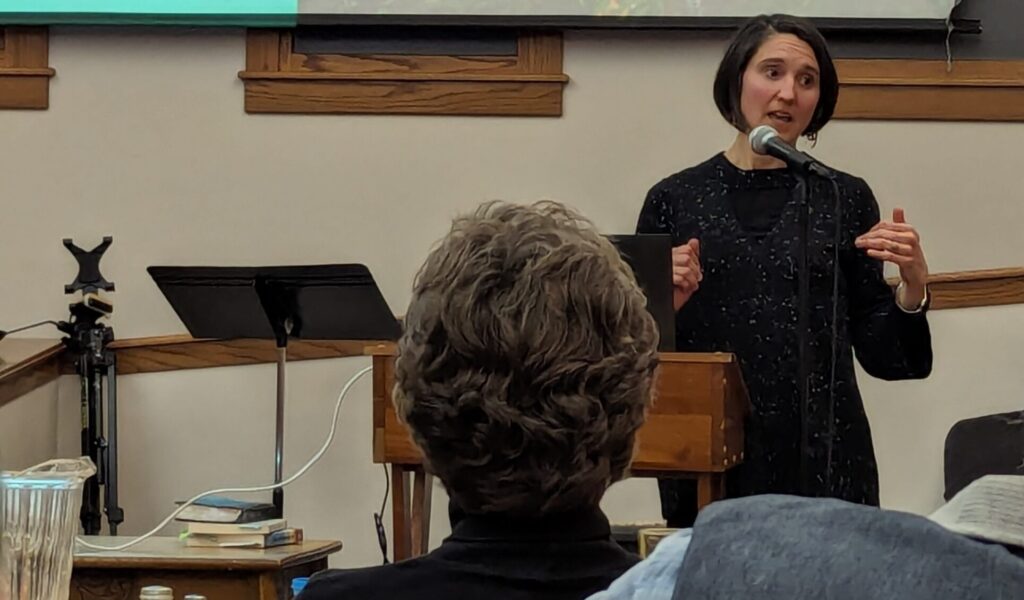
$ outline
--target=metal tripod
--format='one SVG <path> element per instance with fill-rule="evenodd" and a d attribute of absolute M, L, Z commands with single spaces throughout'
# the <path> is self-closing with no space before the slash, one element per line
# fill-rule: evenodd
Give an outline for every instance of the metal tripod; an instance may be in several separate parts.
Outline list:
<path fill-rule="evenodd" d="M 98 270 L 99 259 L 113 240 L 106 236 L 101 244 L 89 252 L 74 245 L 70 239 L 65 239 L 64 244 L 79 262 L 80 272 L 72 284 L 65 286 L 65 293 L 83 292 L 83 299 L 70 306 L 71 320 L 58 323 L 58 329 L 68 336 L 62 340 L 74 358 L 74 365 L 81 382 L 81 441 L 82 453 L 90 457 L 97 467 L 97 474 L 85 481 L 80 516 L 85 535 L 94 535 L 100 533 L 102 514 L 106 513 L 111 535 L 116 535 L 118 525 L 124 521 L 124 513 L 118 502 L 116 359 L 108 344 L 115 339 L 112 328 L 98 321 L 112 313 L 114 307 L 96 294 L 100 290 L 114 290 L 114 284 L 103 279 Z M 100 500 L 101 487 L 103 492 L 102 512 Z"/>

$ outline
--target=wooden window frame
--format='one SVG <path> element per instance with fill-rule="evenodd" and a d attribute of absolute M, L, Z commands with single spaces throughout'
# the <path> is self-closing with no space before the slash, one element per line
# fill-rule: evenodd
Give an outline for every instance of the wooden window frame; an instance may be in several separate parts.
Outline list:
<path fill-rule="evenodd" d="M 1024 61 L 964 60 L 953 62 L 950 70 L 945 60 L 845 59 L 836 61 L 841 85 L 841 92 L 835 115 L 838 119 L 887 119 L 953 121 L 1024 121 Z"/>
<path fill-rule="evenodd" d="M 563 89 L 569 78 L 562 72 L 563 45 L 561 32 L 519 32 L 515 56 L 459 56 L 299 54 L 293 51 L 293 30 L 249 29 L 247 34 L 246 69 L 238 74 L 244 83 L 246 113 L 493 115 L 516 116 L 561 116 Z"/>
<path fill-rule="evenodd" d="M 2 46 L 0 46 L 0 109 L 47 109 L 49 101 L 49 82 L 56 72 L 48 65 L 48 30 L 44 27 L 11 27 L 0 27 L 3 34 Z"/>

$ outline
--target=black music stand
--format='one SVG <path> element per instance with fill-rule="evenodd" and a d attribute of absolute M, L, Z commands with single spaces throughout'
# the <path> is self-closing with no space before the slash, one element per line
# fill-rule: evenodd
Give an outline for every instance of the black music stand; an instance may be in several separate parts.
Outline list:
<path fill-rule="evenodd" d="M 676 311 L 673 306 L 672 239 L 669 234 L 620 234 L 606 236 L 615 245 L 623 259 L 633 271 L 639 285 L 644 292 L 647 299 L 647 309 L 654 318 L 658 326 L 660 337 L 658 350 L 662 352 L 673 352 L 677 351 L 675 336 Z"/>
<path fill-rule="evenodd" d="M 151 266 L 147 270 L 193 337 L 198 338 L 233 339 L 244 338 L 276 340 L 277 350 L 277 397 L 275 463 L 275 484 L 283 480 L 284 396 L 285 367 L 288 339 L 327 340 L 396 340 L 400 334 L 400 325 L 385 301 L 366 266 L 359 264 L 263 267 L 185 267 Z M 279 517 L 283 515 L 283 489 L 274 489 L 273 500 Z"/>

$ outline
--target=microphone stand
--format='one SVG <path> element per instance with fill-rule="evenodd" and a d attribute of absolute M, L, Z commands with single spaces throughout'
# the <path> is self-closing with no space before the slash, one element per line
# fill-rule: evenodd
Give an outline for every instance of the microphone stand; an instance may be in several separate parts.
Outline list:
<path fill-rule="evenodd" d="M 797 179 L 798 223 L 798 311 L 797 320 L 798 342 L 798 372 L 797 379 L 799 388 L 800 410 L 800 455 L 799 470 L 801 495 L 807 496 L 811 493 L 809 464 L 811 456 L 809 423 L 810 409 L 810 378 L 811 374 L 810 361 L 809 329 L 810 317 L 810 274 L 808 266 L 809 226 L 809 176 L 800 169 L 793 169 Z"/>
<path fill-rule="evenodd" d="M 812 175 L 835 182 L 835 174 L 826 167 L 780 138 L 778 132 L 769 125 L 760 125 L 747 134 L 754 153 L 774 157 L 785 162 L 797 180 L 796 190 L 798 206 L 798 246 L 797 251 L 798 271 L 797 324 L 798 346 L 798 374 L 800 422 L 800 455 L 799 474 L 801 495 L 809 496 L 812 489 L 810 478 L 810 463 L 812 456 L 809 421 L 810 417 L 811 351 L 809 339 L 810 331 L 810 271 L 808 266 L 809 246 L 809 205 L 810 183 Z M 828 460 L 831 461 L 832 431 L 834 424 L 830 422 L 828 437 Z M 838 239 L 834 277 L 838 277 Z M 832 398 L 830 388 L 830 419 L 834 419 L 831 406 Z M 839 210 L 838 188 L 835 207 Z M 827 472 L 831 474 L 831 463 Z"/>
<path fill-rule="evenodd" d="M 798 271 L 797 318 L 798 340 L 798 378 L 800 405 L 800 461 L 799 468 L 801 495 L 810 496 L 812 490 L 810 464 L 812 453 L 810 435 L 810 426 L 811 396 L 810 392 L 812 371 L 811 366 L 812 355 L 809 338 L 810 334 L 810 280 L 811 276 L 808 261 L 809 254 L 810 186 L 813 177 L 834 181 L 834 175 L 827 171 L 793 168 L 793 172 L 797 181 L 796 191 L 798 204 L 798 237 L 797 261 Z M 828 443 L 831 449 L 833 423 L 829 423 Z M 840 265 L 836 263 L 833 268 L 838 269 Z M 831 451 L 827 460 L 831 461 Z M 829 419 L 835 418 L 830 414 Z"/>

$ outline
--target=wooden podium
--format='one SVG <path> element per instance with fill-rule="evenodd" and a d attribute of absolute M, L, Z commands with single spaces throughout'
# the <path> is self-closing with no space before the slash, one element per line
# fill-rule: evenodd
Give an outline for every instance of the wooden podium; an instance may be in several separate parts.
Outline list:
<path fill-rule="evenodd" d="M 662 353 L 655 378 L 655 399 L 647 420 L 638 433 L 638 449 L 631 466 L 631 477 L 689 477 L 698 480 L 698 509 L 724 496 L 724 473 L 743 459 L 743 422 L 748 410 L 747 392 L 735 357 L 731 354 L 713 353 Z M 426 553 L 428 546 L 431 493 L 431 476 L 422 469 L 422 456 L 411 440 L 408 430 L 398 420 L 391 398 L 394 381 L 395 345 L 384 344 L 366 348 L 373 361 L 373 462 L 392 464 L 394 557 L 396 561 Z"/>

